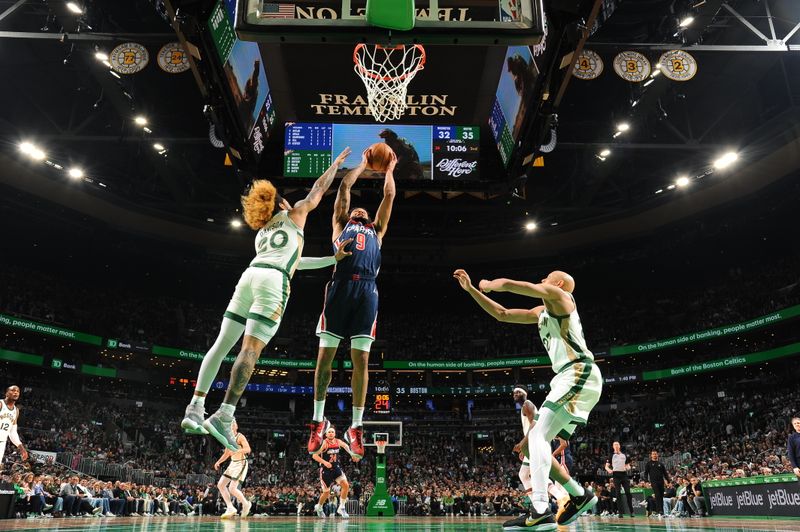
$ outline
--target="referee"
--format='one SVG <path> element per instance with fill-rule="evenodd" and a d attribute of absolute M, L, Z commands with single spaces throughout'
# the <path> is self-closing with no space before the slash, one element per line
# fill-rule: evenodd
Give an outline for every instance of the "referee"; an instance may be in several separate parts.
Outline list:
<path fill-rule="evenodd" d="M 628 508 L 631 517 L 634 517 L 632 497 L 630 489 L 630 483 L 627 472 L 630 468 L 626 455 L 621 452 L 621 447 L 619 442 L 615 441 L 612 445 L 614 452 L 610 460 L 605 463 L 605 470 L 613 475 L 615 482 L 615 495 L 617 502 L 619 517 L 624 517 L 623 510 L 620 499 L 621 491 L 624 487 Z"/>

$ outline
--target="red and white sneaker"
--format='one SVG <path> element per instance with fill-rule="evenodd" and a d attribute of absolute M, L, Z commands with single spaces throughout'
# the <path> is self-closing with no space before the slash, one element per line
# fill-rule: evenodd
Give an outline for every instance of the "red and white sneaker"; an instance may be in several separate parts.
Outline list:
<path fill-rule="evenodd" d="M 345 433 L 344 437 L 350 448 L 353 454 L 362 459 L 364 455 L 363 434 L 363 430 L 360 426 L 355 428 L 350 427 Z"/>
<path fill-rule="evenodd" d="M 324 419 L 320 423 L 312 420 L 309 426 L 311 430 L 307 446 L 308 453 L 311 454 L 315 453 L 321 446 L 325 433 L 330 426 L 328 419 Z"/>

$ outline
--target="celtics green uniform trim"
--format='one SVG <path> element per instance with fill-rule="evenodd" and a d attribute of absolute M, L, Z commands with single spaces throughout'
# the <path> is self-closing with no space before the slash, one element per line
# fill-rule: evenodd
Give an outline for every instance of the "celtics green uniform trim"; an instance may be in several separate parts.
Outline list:
<path fill-rule="evenodd" d="M 551 410 L 555 411 L 564 406 L 578 394 L 583 388 L 592 371 L 593 366 L 592 361 L 588 359 L 576 361 L 562 369 L 562 372 L 576 363 L 583 363 L 584 366 L 574 386 L 565 394 L 555 401 L 545 401 L 542 406 L 542 408 L 548 408 Z"/>
<path fill-rule="evenodd" d="M 227 318 L 237 322 L 243 325 L 247 324 L 246 323 L 246 318 L 230 311 L 225 311 L 223 315 L 224 318 Z"/>
<path fill-rule="evenodd" d="M 251 312 L 247 314 L 247 319 L 258 321 L 262 323 L 266 324 L 271 327 L 276 325 L 277 322 L 265 316 Z"/>

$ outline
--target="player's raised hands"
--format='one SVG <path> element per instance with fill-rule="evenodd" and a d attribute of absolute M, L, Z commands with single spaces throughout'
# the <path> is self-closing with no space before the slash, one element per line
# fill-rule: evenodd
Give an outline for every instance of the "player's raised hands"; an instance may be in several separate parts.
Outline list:
<path fill-rule="evenodd" d="M 465 270 L 461 269 L 454 270 L 453 276 L 459 283 L 462 289 L 467 290 L 472 287 L 471 279 Z"/>
<path fill-rule="evenodd" d="M 387 167 L 386 173 L 388 173 L 393 172 L 397 164 L 398 160 L 396 153 L 392 150 L 391 149 L 391 154 Z"/>
<path fill-rule="evenodd" d="M 341 166 L 344 162 L 347 157 L 352 153 L 350 147 L 345 147 L 343 151 L 337 156 L 334 162 L 337 166 Z"/>
<path fill-rule="evenodd" d="M 337 250 L 334 256 L 337 262 L 342 260 L 344 258 L 352 255 L 352 251 L 346 251 L 346 246 L 353 242 L 354 238 L 350 238 L 341 242 L 337 242 L 335 243 Z"/>

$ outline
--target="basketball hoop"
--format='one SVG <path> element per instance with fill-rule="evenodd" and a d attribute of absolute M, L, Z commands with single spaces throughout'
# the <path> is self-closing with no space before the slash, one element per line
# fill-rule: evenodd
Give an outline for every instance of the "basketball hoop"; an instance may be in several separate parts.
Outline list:
<path fill-rule="evenodd" d="M 377 453 L 381 455 L 385 455 L 385 450 L 388 443 L 389 442 L 385 440 L 383 441 L 377 441 L 376 439 L 375 444 L 377 448 Z"/>
<path fill-rule="evenodd" d="M 354 49 L 353 58 L 355 65 L 354 70 L 362 80 L 367 91 L 368 107 L 376 121 L 397 120 L 404 114 L 407 104 L 407 87 L 418 72 L 424 68 L 426 54 L 423 46 L 417 44 L 408 46 L 402 45 L 393 46 L 369 45 L 360 42 Z"/>

